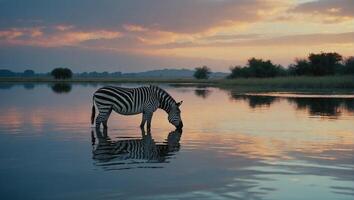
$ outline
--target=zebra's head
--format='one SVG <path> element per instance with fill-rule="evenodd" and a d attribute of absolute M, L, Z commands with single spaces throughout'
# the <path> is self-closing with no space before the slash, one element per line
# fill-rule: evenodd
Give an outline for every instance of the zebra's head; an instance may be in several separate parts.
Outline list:
<path fill-rule="evenodd" d="M 172 124 L 178 129 L 182 129 L 183 125 L 181 117 L 180 105 L 184 102 L 182 100 L 181 102 L 175 103 L 171 106 L 170 112 L 168 114 L 168 121 Z"/>

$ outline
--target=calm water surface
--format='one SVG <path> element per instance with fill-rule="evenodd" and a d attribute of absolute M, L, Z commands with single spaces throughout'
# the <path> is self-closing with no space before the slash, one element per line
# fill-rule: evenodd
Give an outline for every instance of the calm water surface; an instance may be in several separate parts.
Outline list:
<path fill-rule="evenodd" d="M 354 199 L 354 96 L 344 96 L 268 95 L 242 95 L 238 93 L 215 88 L 175 87 L 161 85 L 177 100 L 185 100 L 181 108 L 184 125 L 183 132 L 178 132 L 168 123 L 166 113 L 160 110 L 154 114 L 151 133 L 142 132 L 138 127 L 141 116 L 121 116 L 113 113 L 108 123 L 108 131 L 92 131 L 89 123 L 92 101 L 92 93 L 101 85 L 64 85 L 30 84 L 18 85 L 0 84 L 0 191 L 1 199 L 202 199 L 267 199 L 271 200 L 298 199 Z M 124 85 L 132 88 L 137 85 Z"/>

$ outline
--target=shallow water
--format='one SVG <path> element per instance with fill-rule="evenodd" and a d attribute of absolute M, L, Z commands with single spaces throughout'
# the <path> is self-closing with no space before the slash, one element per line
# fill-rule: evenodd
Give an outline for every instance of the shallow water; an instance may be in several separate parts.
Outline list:
<path fill-rule="evenodd" d="M 1 199 L 194 199 L 312 199 L 354 199 L 354 99 L 350 96 L 273 95 L 242 95 L 238 93 L 217 88 L 173 87 L 162 85 L 176 100 L 185 100 L 181 108 L 184 125 L 183 132 L 176 132 L 167 120 L 167 116 L 161 109 L 154 114 L 151 133 L 142 133 L 138 127 L 141 116 L 121 116 L 113 113 L 109 120 L 107 132 L 90 130 L 90 121 L 92 94 L 100 85 L 62 85 L 32 84 L 18 85 L 0 84 L 0 191 Z M 123 86 L 133 87 L 137 85 L 131 84 Z M 135 148 L 128 149 L 129 144 Z"/>

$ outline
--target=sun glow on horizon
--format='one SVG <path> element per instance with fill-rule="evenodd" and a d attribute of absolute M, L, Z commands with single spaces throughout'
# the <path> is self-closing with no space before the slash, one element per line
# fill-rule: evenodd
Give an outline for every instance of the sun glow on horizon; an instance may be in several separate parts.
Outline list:
<path fill-rule="evenodd" d="M 138 59 L 141 70 L 152 68 L 151 63 L 158 66 L 163 66 L 165 62 L 171 61 L 169 67 L 178 66 L 182 63 L 186 66 L 192 66 L 198 63 L 203 63 L 218 71 L 225 69 L 232 65 L 243 64 L 250 56 L 272 60 L 276 63 L 286 65 L 293 62 L 294 58 L 307 56 L 310 52 L 335 51 L 345 56 L 350 56 L 354 50 L 354 16 L 351 11 L 354 7 L 354 2 L 342 0 L 334 1 L 323 0 L 313 1 L 296 1 L 292 0 L 282 1 L 277 0 L 267 1 L 183 1 L 174 4 L 157 0 L 153 0 L 162 5 L 154 7 L 134 1 L 114 4 L 104 3 L 105 12 L 91 6 L 77 13 L 89 11 L 98 14 L 96 18 L 92 16 L 87 19 L 78 18 L 78 20 L 68 19 L 64 20 L 55 12 L 53 22 L 48 19 L 44 7 L 37 11 L 42 18 L 35 20 L 20 20 L 15 15 L 7 14 L 3 20 L 8 23 L 0 23 L 0 43 L 4 51 L 13 48 L 25 49 L 32 48 L 37 50 L 48 49 L 55 51 L 65 48 L 69 50 L 74 48 L 78 57 L 84 52 L 97 53 L 98 61 L 95 65 L 99 67 L 116 64 L 136 67 Z M 111 6 L 124 10 L 124 6 L 131 6 L 131 14 L 112 11 Z M 67 58 L 62 53 L 57 55 L 62 57 L 64 63 Z M 143 13 L 138 8 L 142 6 L 146 8 Z M 120 57 L 114 61 L 114 54 Z M 58 12 L 62 5 L 58 2 Z M 0 4 L 8 5 L 7 1 Z M 109 59 L 103 59 L 107 54 Z M 166 61 L 159 61 L 160 57 Z M 28 58 L 29 65 L 32 60 Z"/>

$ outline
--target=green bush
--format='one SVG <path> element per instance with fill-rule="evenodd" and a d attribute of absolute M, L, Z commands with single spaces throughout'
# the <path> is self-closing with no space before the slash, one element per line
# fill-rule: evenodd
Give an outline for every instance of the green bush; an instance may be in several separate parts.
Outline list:
<path fill-rule="evenodd" d="M 248 60 L 248 64 L 244 67 L 238 66 L 232 67 L 230 68 L 231 74 L 227 77 L 230 78 L 235 78 L 244 77 L 246 78 L 251 77 L 264 78 L 269 77 L 282 76 L 287 74 L 287 72 L 282 66 L 278 65 L 274 65 L 270 60 L 264 61 L 261 59 L 252 58 Z"/>
<path fill-rule="evenodd" d="M 354 57 L 350 57 L 346 59 L 345 58 L 344 65 L 344 73 L 347 74 L 354 74 Z"/>
<path fill-rule="evenodd" d="M 71 70 L 67 68 L 56 68 L 51 71 L 51 75 L 56 79 L 69 79 L 71 78 L 73 74 Z"/>
<path fill-rule="evenodd" d="M 340 63 L 342 60 L 342 56 L 337 53 L 323 53 L 323 52 L 319 54 L 315 54 L 311 53 L 308 58 L 310 63 L 310 65 L 311 75 L 318 76 L 331 75 L 335 74 L 336 69 L 339 65 L 340 67 Z"/>
<path fill-rule="evenodd" d="M 202 66 L 204 67 L 199 67 L 195 68 L 194 78 L 195 77 L 197 79 L 208 79 L 211 72 L 211 70 L 206 66 Z"/>

